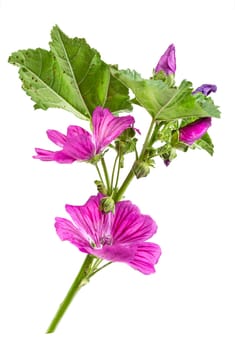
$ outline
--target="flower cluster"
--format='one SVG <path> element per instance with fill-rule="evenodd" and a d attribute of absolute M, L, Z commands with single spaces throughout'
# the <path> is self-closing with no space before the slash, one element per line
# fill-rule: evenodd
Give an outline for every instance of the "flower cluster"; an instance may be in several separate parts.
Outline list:
<path fill-rule="evenodd" d="M 89 122 L 89 130 L 76 125 L 69 125 L 66 133 L 56 130 L 47 130 L 47 137 L 58 147 L 55 151 L 36 147 L 33 158 L 43 161 L 52 161 L 62 164 L 70 164 L 76 162 L 85 162 L 96 168 L 98 179 L 94 180 L 98 191 L 88 199 L 84 205 L 64 205 L 71 219 L 55 217 L 55 229 L 60 239 L 69 241 L 81 252 L 86 254 L 85 260 L 70 290 L 60 307 L 47 332 L 53 332 L 77 291 L 88 282 L 90 278 L 110 263 L 121 262 L 146 275 L 154 273 L 161 254 L 161 248 L 157 243 L 148 241 L 157 233 L 157 223 L 148 215 L 142 214 L 139 208 L 129 200 L 124 199 L 124 195 L 132 180 L 148 176 L 158 157 L 168 166 L 176 156 L 178 151 L 186 151 L 197 147 L 213 154 L 213 145 L 208 133 L 213 117 L 219 117 L 220 113 L 209 95 L 217 90 L 216 85 L 204 84 L 194 90 L 191 83 L 185 80 L 177 87 L 175 83 L 176 63 L 175 47 L 172 43 L 160 58 L 149 79 L 143 79 L 137 72 L 128 70 L 119 70 L 117 66 L 110 65 L 102 61 L 97 51 L 89 47 L 84 39 L 70 39 L 56 25 L 51 32 L 50 52 L 41 49 L 15 52 L 8 61 L 20 67 L 20 75 L 24 89 L 36 103 L 36 108 L 48 109 L 53 107 L 62 108 Z M 136 104 L 147 112 L 151 119 L 149 127 L 141 147 L 139 142 L 142 135 L 135 125 L 135 118 L 131 115 L 120 115 L 123 111 L 130 112 Z M 126 155 L 132 153 L 133 160 L 128 172 L 123 174 L 124 180 L 120 184 L 120 173 L 126 169 Z M 107 166 L 106 151 L 114 155 L 112 163 Z M 61 54 L 66 46 L 67 56 L 61 60 Z M 129 90 L 134 94 L 134 98 L 130 99 Z M 56 63 L 58 67 L 58 72 L 53 68 Z M 39 73 L 37 66 L 41 67 Z"/>
<path fill-rule="evenodd" d="M 153 219 L 146 215 L 141 215 L 139 209 L 129 201 L 122 201 L 115 204 L 114 213 L 110 212 L 106 213 L 101 210 L 101 204 L 103 197 L 101 194 L 91 197 L 84 206 L 76 206 L 66 205 L 66 209 L 76 225 L 66 219 L 56 218 L 55 227 L 60 239 L 69 241 L 79 248 L 80 251 L 93 255 L 99 258 L 109 260 L 113 262 L 124 262 L 136 269 L 145 274 L 149 274 L 155 271 L 154 266 L 157 262 L 160 256 L 161 252 L 160 248 L 157 244 L 146 242 L 157 230 L 157 226 Z M 68 126 L 67 136 L 55 130 L 48 130 L 47 134 L 50 140 L 63 149 L 59 151 L 50 151 L 38 148 L 35 149 L 37 154 L 34 158 L 44 161 L 55 161 L 59 163 L 71 163 L 75 161 L 91 161 L 116 139 L 117 139 L 124 130 L 133 127 L 134 121 L 133 116 L 117 117 L 111 114 L 109 110 L 98 106 L 93 112 L 92 121 L 92 134 L 78 126 Z"/>
<path fill-rule="evenodd" d="M 139 209 L 129 201 L 113 202 L 112 210 L 102 210 L 101 204 L 104 196 L 99 194 L 90 198 L 84 206 L 76 206 L 66 205 L 66 209 L 74 223 L 66 219 L 56 218 L 56 232 L 62 240 L 67 240 L 74 244 L 80 251 L 114 262 L 124 262 L 143 273 L 148 274 L 155 271 L 154 266 L 158 261 L 161 253 L 160 247 L 154 243 L 144 242 L 156 232 L 157 226 L 153 219 L 148 216 L 140 214 Z M 55 161 L 59 163 L 70 163 L 77 161 L 97 162 L 102 156 L 102 152 L 128 128 L 133 128 L 135 120 L 131 115 L 119 117 L 113 115 L 108 109 L 98 106 L 94 109 L 91 122 L 92 126 L 92 133 L 76 125 L 69 125 L 66 135 L 56 130 L 48 130 L 47 135 L 50 140 L 62 149 L 58 151 L 50 151 L 39 148 L 35 149 L 37 154 L 33 158 L 45 161 Z M 191 145 L 203 136 L 211 125 L 211 117 L 204 117 L 179 128 L 179 141 Z M 176 68 L 175 48 L 172 43 L 161 57 L 155 69 L 155 73 L 162 71 L 167 75 L 175 74 Z M 204 84 L 196 89 L 192 94 L 200 93 L 207 95 L 216 91 L 216 85 Z M 137 178 L 145 176 L 149 173 L 149 168 L 146 173 L 142 173 L 144 169 L 140 162 L 140 168 L 134 167 Z M 169 166 L 170 160 L 165 159 L 165 164 Z"/>

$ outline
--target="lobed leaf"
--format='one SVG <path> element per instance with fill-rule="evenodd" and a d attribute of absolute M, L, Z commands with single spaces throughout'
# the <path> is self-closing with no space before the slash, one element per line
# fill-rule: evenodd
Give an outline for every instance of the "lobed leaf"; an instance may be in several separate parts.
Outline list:
<path fill-rule="evenodd" d="M 191 93 L 193 90 L 191 82 L 183 80 L 179 87 L 169 87 L 166 83 L 161 80 L 147 79 L 143 79 L 137 72 L 128 70 L 116 71 L 113 67 L 113 74 L 123 83 L 133 91 L 138 104 L 144 107 L 149 112 L 151 116 L 157 120 L 166 120 L 166 121 L 192 117 L 203 117 L 208 116 L 215 117 L 219 117 L 220 113 L 218 109 L 214 104 L 211 98 L 199 99 Z"/>
<path fill-rule="evenodd" d="M 51 107 L 62 108 L 73 113 L 79 117 L 85 119 L 84 114 L 79 112 L 79 105 L 75 91 L 70 88 L 64 77 L 60 67 L 51 52 L 39 48 L 35 50 L 21 50 L 12 54 L 9 59 L 9 62 L 20 67 L 19 72 L 19 76 L 23 83 L 22 87 L 36 104 L 34 105 L 35 109 L 40 108 L 45 110 Z"/>
<path fill-rule="evenodd" d="M 50 44 L 51 51 L 40 49 L 21 50 L 12 54 L 9 58 L 9 62 L 18 66 L 20 77 L 23 83 L 22 87 L 35 103 L 35 108 L 41 108 L 45 110 L 49 108 L 62 108 L 74 114 L 79 118 L 89 120 L 96 106 L 100 106 L 109 108 L 111 112 L 116 113 L 132 109 L 129 97 L 128 88 L 123 85 L 118 79 L 110 74 L 110 66 L 101 60 L 100 55 L 97 51 L 89 46 L 84 39 L 75 38 L 71 39 L 64 34 L 56 25 L 51 32 L 51 36 L 52 40 Z"/>

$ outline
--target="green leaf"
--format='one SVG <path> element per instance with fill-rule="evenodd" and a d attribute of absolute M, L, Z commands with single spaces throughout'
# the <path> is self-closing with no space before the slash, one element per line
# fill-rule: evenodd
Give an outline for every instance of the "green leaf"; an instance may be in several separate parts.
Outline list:
<path fill-rule="evenodd" d="M 212 117 L 219 117 L 220 113 L 218 109 L 210 98 L 198 99 L 197 96 L 192 95 L 193 88 L 191 83 L 185 80 L 183 80 L 179 87 L 169 87 L 166 83 L 161 80 L 148 79 L 143 79 L 137 72 L 128 70 L 116 71 L 113 67 L 113 74 L 123 83 L 132 90 L 138 103 L 142 106 L 149 112 L 151 116 L 157 120 L 173 120 L 183 118 L 187 118 L 192 116 L 197 117 L 204 117 L 209 115 Z"/>
<path fill-rule="evenodd" d="M 89 118 L 96 106 L 103 106 L 105 102 L 108 89 L 110 76 L 109 67 L 100 59 L 100 55 L 95 49 L 91 49 L 84 39 L 80 39 L 76 38 L 72 39 L 68 38 L 56 25 L 51 32 L 52 41 L 50 45 L 51 50 L 55 56 L 57 61 L 63 72 L 64 79 L 72 91 L 76 93 L 79 106 L 79 110 L 81 113 Z"/>
<path fill-rule="evenodd" d="M 127 111 L 131 111 L 133 108 L 129 98 L 129 91 L 127 87 L 123 84 L 115 77 L 113 76 L 111 71 L 108 91 L 104 107 L 108 108 L 115 114 L 116 114 Z"/>
<path fill-rule="evenodd" d="M 201 93 L 197 93 L 196 95 L 195 93 L 195 98 L 200 106 L 207 112 L 207 116 L 221 117 L 220 116 L 220 112 L 218 108 L 218 106 L 215 106 L 211 97 L 205 95 Z"/>
<path fill-rule="evenodd" d="M 19 71 L 20 77 L 23 83 L 23 88 L 35 103 L 35 108 L 41 108 L 45 110 L 49 108 L 62 108 L 74 114 L 79 118 L 89 120 L 95 107 L 100 106 L 109 108 L 114 113 L 118 113 L 125 110 L 131 110 L 132 106 L 129 99 L 128 88 L 126 87 L 110 73 L 110 66 L 101 60 L 99 53 L 88 45 L 85 40 L 76 38 L 72 39 L 68 38 L 56 25 L 52 30 L 51 34 L 52 40 L 50 44 L 51 51 L 40 49 L 30 50 L 21 50 L 12 54 L 9 58 L 9 62 L 20 67 Z"/>
<path fill-rule="evenodd" d="M 202 137 L 202 138 L 196 141 L 195 144 L 196 145 L 200 148 L 205 150 L 212 156 L 214 152 L 214 146 L 210 137 L 208 133 L 205 133 Z"/>
<path fill-rule="evenodd" d="M 197 117 L 187 117 L 189 118 L 185 118 L 181 120 L 180 125 L 179 127 L 181 128 L 191 123 L 192 123 L 198 119 Z"/>
<path fill-rule="evenodd" d="M 35 50 L 21 50 L 12 54 L 9 59 L 9 62 L 20 67 L 19 72 L 19 76 L 23 83 L 22 87 L 36 104 L 34 105 L 35 109 L 40 108 L 45 110 L 52 107 L 62 108 L 73 113 L 79 117 L 85 119 L 84 115 L 79 113 L 79 107 L 76 95 L 73 90 L 70 92 L 69 87 L 63 77 L 63 73 L 51 52 L 39 48 Z"/>

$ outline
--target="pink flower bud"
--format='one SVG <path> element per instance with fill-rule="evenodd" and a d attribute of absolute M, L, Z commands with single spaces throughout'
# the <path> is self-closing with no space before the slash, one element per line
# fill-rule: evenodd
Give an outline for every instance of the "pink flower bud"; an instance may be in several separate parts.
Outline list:
<path fill-rule="evenodd" d="M 191 145 L 197 140 L 201 138 L 207 131 L 207 130 L 211 125 L 211 119 L 210 117 L 206 117 L 197 120 L 179 129 L 179 140 L 189 145 Z"/>
<path fill-rule="evenodd" d="M 174 44 L 171 44 L 167 49 L 163 55 L 161 57 L 155 69 L 155 72 L 164 71 L 166 75 L 173 74 L 174 74 L 176 70 L 176 63 L 175 52 L 175 48 Z"/>

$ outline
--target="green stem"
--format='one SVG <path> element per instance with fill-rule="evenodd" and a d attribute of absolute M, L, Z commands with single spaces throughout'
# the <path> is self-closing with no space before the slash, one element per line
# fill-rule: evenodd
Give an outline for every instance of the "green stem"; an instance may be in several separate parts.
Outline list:
<path fill-rule="evenodd" d="M 110 194 L 110 183 L 109 176 L 106 165 L 104 158 L 102 156 L 101 161 L 101 162 L 103 169 L 104 173 L 107 187 L 108 194 Z"/>
<path fill-rule="evenodd" d="M 156 120 L 152 119 L 152 121 L 148 130 L 142 150 L 139 157 L 140 161 L 141 159 L 142 161 L 145 154 L 145 152 L 149 144 L 149 142 L 151 139 L 152 134 L 154 126 L 156 122 Z"/>
<path fill-rule="evenodd" d="M 152 133 L 151 137 L 149 141 L 149 146 L 152 146 L 156 141 L 156 134 L 158 133 L 161 126 L 162 125 L 160 121 L 159 123 L 156 119 L 155 123 L 156 121 L 156 124 L 153 132 Z"/>
<path fill-rule="evenodd" d="M 117 193 L 114 199 L 116 203 L 117 202 L 122 199 L 122 197 L 127 188 L 134 177 L 135 175 L 133 169 L 133 164 L 131 169 L 124 181 Z M 143 160 L 145 153 L 146 150 L 149 144 L 149 141 L 151 138 L 154 126 L 156 121 L 153 118 L 152 120 L 147 133 L 143 146 L 142 150 L 139 157 L 140 160 Z"/>
<path fill-rule="evenodd" d="M 117 189 L 118 185 L 119 178 L 120 174 L 121 164 L 121 153 L 120 146 L 119 144 L 118 151 L 118 168 L 116 176 L 116 180 L 114 188 Z"/>
<path fill-rule="evenodd" d="M 121 164 L 121 156 L 119 152 L 118 170 L 117 171 L 116 179 L 115 188 L 117 188 L 120 174 Z"/>
<path fill-rule="evenodd" d="M 95 164 L 96 169 L 98 173 L 100 179 L 102 183 L 103 185 L 104 183 L 101 173 L 97 164 Z"/>
<path fill-rule="evenodd" d="M 115 202 L 118 202 L 122 197 L 128 186 L 132 180 L 135 174 L 134 173 L 133 168 L 131 168 L 131 169 L 123 183 L 116 194 L 114 198 Z"/>
<path fill-rule="evenodd" d="M 119 156 L 119 154 L 117 154 L 117 157 L 116 155 L 115 159 L 112 172 L 111 181 L 111 191 L 113 191 L 113 188 L 114 176 L 116 168 L 117 161 Z"/>
<path fill-rule="evenodd" d="M 91 255 L 87 255 L 81 268 L 73 283 L 63 301 L 60 305 L 57 312 L 54 317 L 49 326 L 46 332 L 47 333 L 53 333 L 59 323 L 65 312 L 69 306 L 77 292 L 84 284 L 88 282 L 88 278 L 92 275 L 91 269 L 92 265 L 94 259 L 96 259 L 95 257 Z"/>
<path fill-rule="evenodd" d="M 102 269 L 106 267 L 112 263 L 112 261 L 109 261 L 109 262 L 97 269 L 93 272 L 90 274 L 90 277 L 94 276 L 97 272 L 101 271 Z"/>

